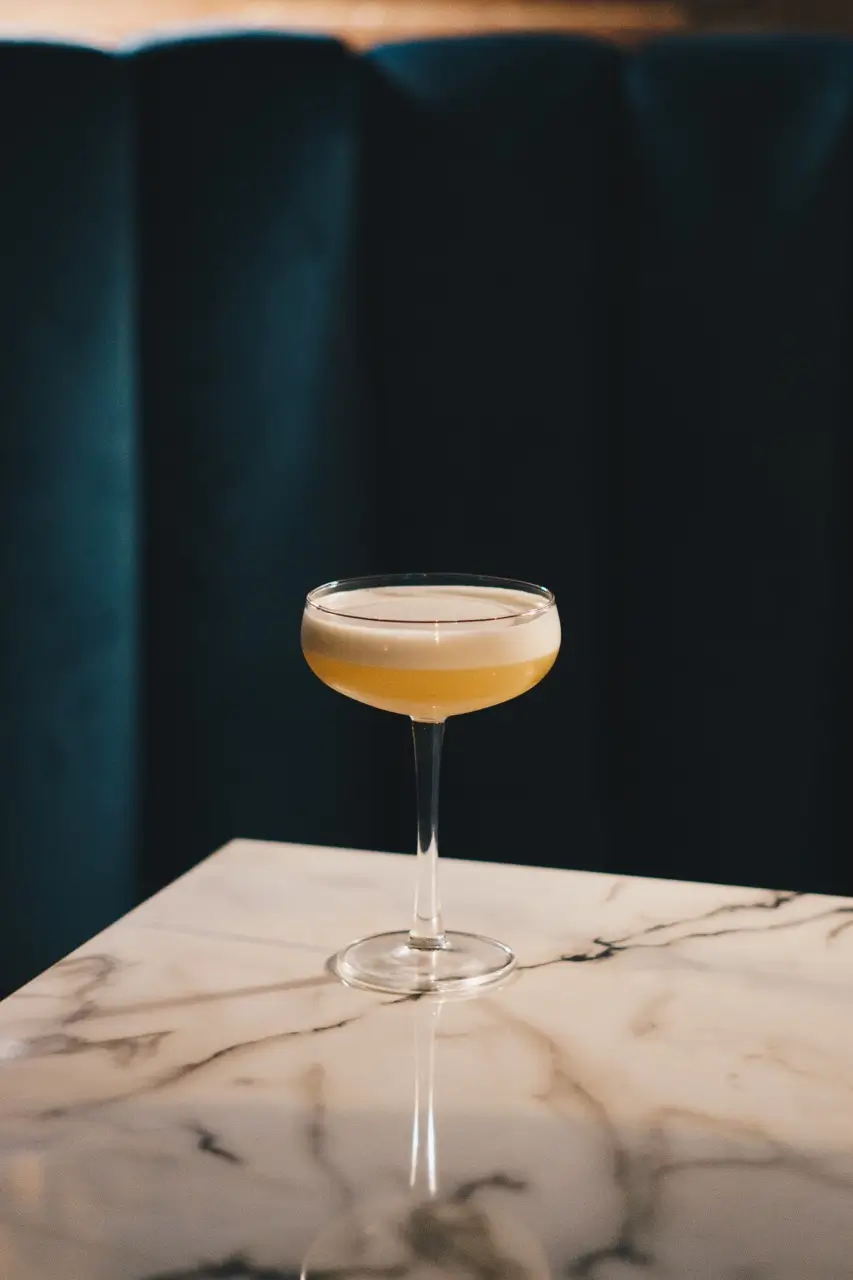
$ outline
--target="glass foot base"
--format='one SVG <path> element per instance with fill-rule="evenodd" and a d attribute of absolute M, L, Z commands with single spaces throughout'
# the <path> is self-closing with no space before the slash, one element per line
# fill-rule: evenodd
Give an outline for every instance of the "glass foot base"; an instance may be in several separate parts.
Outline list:
<path fill-rule="evenodd" d="M 347 985 L 389 993 L 414 994 L 468 990 L 500 981 L 513 972 L 516 962 L 513 952 L 504 944 L 479 935 L 456 932 L 446 932 L 447 947 L 439 950 L 422 950 L 409 946 L 409 933 L 401 931 L 377 935 L 354 942 L 332 958 L 328 967 Z"/>

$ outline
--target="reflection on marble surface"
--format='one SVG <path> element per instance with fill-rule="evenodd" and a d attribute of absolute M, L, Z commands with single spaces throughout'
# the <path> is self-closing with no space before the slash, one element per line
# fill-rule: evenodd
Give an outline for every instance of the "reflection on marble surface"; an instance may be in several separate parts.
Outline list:
<path fill-rule="evenodd" d="M 524 1185 L 500 1173 L 454 1186 L 449 1192 L 439 1185 L 436 1107 L 436 1033 L 443 1000 L 427 997 L 419 1001 L 414 1017 L 414 1089 L 409 1187 L 405 1195 L 366 1196 L 323 1228 L 304 1258 L 300 1280 L 523 1280 L 550 1280 L 549 1266 L 540 1242 L 503 1204 L 490 1204 L 489 1191 L 519 1192 Z"/>
<path fill-rule="evenodd" d="M 853 1280 L 853 901 L 812 896 L 448 862 L 444 893 L 456 924 L 506 939 L 518 952 L 521 972 L 507 987 L 443 1006 L 435 1032 L 437 1156 L 434 1205 L 464 1205 L 512 1220 L 542 1246 L 554 1277 L 746 1280 Z M 325 958 L 347 938 L 399 925 L 407 916 L 411 869 L 408 858 L 236 842 L 0 1006 L 0 1277 L 18 1280 L 276 1280 L 297 1275 L 312 1243 L 354 1210 L 408 1196 L 412 1111 L 412 1043 L 424 1002 L 347 990 L 325 974 Z"/>

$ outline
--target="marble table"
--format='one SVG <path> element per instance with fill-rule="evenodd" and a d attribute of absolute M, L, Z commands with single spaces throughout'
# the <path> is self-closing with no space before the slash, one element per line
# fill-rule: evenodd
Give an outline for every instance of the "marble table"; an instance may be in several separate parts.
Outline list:
<path fill-rule="evenodd" d="M 842 1280 L 853 1275 L 853 900 L 459 862 L 443 866 L 445 904 L 452 923 L 493 934 L 515 945 L 521 968 L 511 983 L 466 1001 L 414 1000 L 346 989 L 325 972 L 326 956 L 351 936 L 398 926 L 408 917 L 413 862 L 400 856 L 236 841 L 0 1005 L 0 1276 L 7 1280 L 276 1280 L 298 1275 L 304 1258 L 323 1260 L 317 1275 L 393 1280 L 448 1275 L 494 1280 L 560 1277 L 738 1280 Z M 381 1244 L 361 1228 L 394 1213 Z M 329 1261 L 344 1239 L 353 1256 Z"/>

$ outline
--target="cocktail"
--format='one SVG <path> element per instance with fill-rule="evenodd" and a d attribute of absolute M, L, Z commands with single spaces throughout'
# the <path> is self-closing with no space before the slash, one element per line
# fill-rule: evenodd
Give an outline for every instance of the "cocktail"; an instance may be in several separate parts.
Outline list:
<path fill-rule="evenodd" d="M 482 709 L 515 698 L 537 684 L 554 664 L 560 645 L 560 624 L 554 595 L 543 587 L 508 579 L 452 574 L 400 574 L 339 580 L 317 588 L 308 595 L 302 621 L 302 649 L 309 666 L 326 685 L 356 700 L 412 719 L 417 790 L 417 855 L 414 915 L 411 930 L 378 935 L 350 943 L 332 962 L 339 977 L 349 984 L 382 991 L 408 993 L 465 989 L 499 980 L 510 972 L 516 960 L 509 946 L 481 935 L 443 930 L 437 880 L 439 771 L 444 725 L 448 717 Z"/>

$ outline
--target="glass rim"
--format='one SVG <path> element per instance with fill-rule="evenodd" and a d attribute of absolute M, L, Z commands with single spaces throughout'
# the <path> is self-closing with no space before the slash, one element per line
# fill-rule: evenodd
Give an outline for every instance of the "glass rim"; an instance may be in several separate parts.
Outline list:
<path fill-rule="evenodd" d="M 306 595 L 305 606 L 334 617 L 345 618 L 351 621 L 399 626 L 432 627 L 486 624 L 498 622 L 523 622 L 545 614 L 556 605 L 556 597 L 550 589 L 530 581 L 479 574 L 418 572 L 363 575 L 329 581 L 314 588 Z M 381 618 L 343 612 L 326 607 L 319 602 L 323 597 L 337 591 L 349 591 L 373 587 L 415 585 L 431 581 L 436 585 L 492 586 L 531 594 L 539 598 L 539 603 L 520 613 L 512 614 L 498 614 L 483 618 L 435 619 Z"/>

